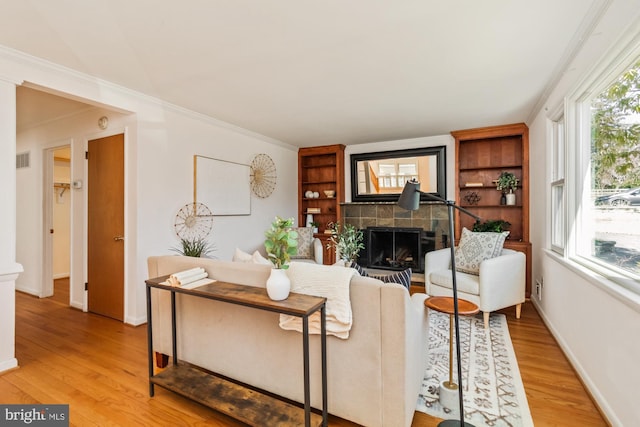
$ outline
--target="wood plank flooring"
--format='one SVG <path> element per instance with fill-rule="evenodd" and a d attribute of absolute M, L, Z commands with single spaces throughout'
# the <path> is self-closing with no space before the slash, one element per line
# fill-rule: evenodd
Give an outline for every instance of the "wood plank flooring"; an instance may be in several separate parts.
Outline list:
<path fill-rule="evenodd" d="M 20 367 L 0 375 L 0 403 L 57 403 L 70 404 L 70 422 L 76 426 L 130 425 L 149 426 L 238 426 L 243 425 L 226 416 L 158 387 L 154 398 L 149 398 L 145 326 L 132 327 L 108 318 L 79 311 L 68 307 L 68 297 L 41 299 L 17 292 L 16 297 L 16 354 Z M 523 308 L 522 318 L 516 321 L 513 309 L 506 310 L 510 330 L 535 426 L 607 426 L 554 340 L 542 322 L 531 303 L 526 303 Z M 419 427 L 436 426 L 440 420 L 416 411 L 412 426 Z M 346 427 L 355 425 L 340 418 L 331 417 L 330 426 Z"/>

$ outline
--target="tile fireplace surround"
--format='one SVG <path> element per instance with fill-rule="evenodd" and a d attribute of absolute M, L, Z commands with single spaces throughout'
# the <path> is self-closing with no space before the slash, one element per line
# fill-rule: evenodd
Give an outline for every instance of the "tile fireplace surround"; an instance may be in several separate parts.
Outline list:
<path fill-rule="evenodd" d="M 352 225 L 357 228 L 362 229 L 369 227 L 416 227 L 435 232 L 436 245 L 435 249 L 443 249 L 442 236 L 448 234 L 448 220 L 447 207 L 440 204 L 428 203 L 421 203 L 419 209 L 415 211 L 410 211 L 400 208 L 395 202 L 359 202 L 355 203 L 341 203 L 342 217 L 339 222 Z"/>

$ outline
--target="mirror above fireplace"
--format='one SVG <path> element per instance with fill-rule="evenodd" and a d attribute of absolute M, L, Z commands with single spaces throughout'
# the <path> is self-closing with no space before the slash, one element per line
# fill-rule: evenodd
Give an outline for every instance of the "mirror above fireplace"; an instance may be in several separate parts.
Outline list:
<path fill-rule="evenodd" d="M 412 179 L 417 179 L 421 184 L 421 191 L 437 195 L 442 198 L 446 197 L 445 146 L 437 146 L 411 149 L 366 153 L 351 154 L 351 185 L 353 202 L 396 202 L 406 182 Z M 425 201 L 429 200 L 424 195 L 420 198 Z"/>

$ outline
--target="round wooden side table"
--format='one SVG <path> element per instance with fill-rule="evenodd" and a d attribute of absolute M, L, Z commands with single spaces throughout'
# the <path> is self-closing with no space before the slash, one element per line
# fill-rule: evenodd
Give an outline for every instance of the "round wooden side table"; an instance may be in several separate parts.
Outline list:
<path fill-rule="evenodd" d="M 449 380 L 442 383 L 445 388 L 449 390 L 457 390 L 458 385 L 453 382 L 453 344 L 454 338 L 453 334 L 454 314 L 454 301 L 453 297 L 439 296 L 428 297 L 424 302 L 424 305 L 429 308 L 444 313 L 449 314 L 449 327 L 450 331 L 449 338 Z M 458 298 L 458 311 L 459 315 L 476 315 L 479 311 L 479 307 L 475 304 L 469 301 Z"/>

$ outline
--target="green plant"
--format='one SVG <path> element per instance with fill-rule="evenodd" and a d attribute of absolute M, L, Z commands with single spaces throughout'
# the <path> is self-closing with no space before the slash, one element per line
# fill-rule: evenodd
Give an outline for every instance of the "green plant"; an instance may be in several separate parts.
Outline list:
<path fill-rule="evenodd" d="M 342 261 L 355 261 L 357 258 L 360 250 L 364 249 L 363 238 L 363 232 L 352 225 L 348 224 L 341 225 L 338 221 L 335 223 L 330 223 L 329 228 L 331 232 L 331 236 L 327 244 L 327 248 L 334 248 Z"/>
<path fill-rule="evenodd" d="M 477 232 L 501 232 L 509 229 L 511 225 L 510 223 L 504 220 L 488 220 L 481 223 L 478 219 L 474 224 L 472 231 Z"/>
<path fill-rule="evenodd" d="M 188 239 L 180 238 L 181 247 L 176 247 L 170 249 L 184 256 L 197 257 L 207 257 L 211 252 L 215 251 L 215 247 L 204 239 Z"/>
<path fill-rule="evenodd" d="M 503 171 L 500 175 L 497 180 L 497 189 L 504 192 L 511 191 L 511 190 L 515 191 L 517 188 L 519 180 L 516 178 L 515 174 L 511 173 L 512 172 Z"/>
<path fill-rule="evenodd" d="M 313 227 L 317 227 L 315 228 L 319 227 L 320 223 L 315 221 L 311 222 L 310 221 L 310 226 Z"/>
<path fill-rule="evenodd" d="M 297 243 L 298 233 L 292 229 L 293 218 L 283 219 L 277 216 L 269 229 L 265 233 L 266 239 L 264 244 L 268 257 L 276 269 L 288 269 L 288 263 L 293 255 L 297 255 Z"/>

